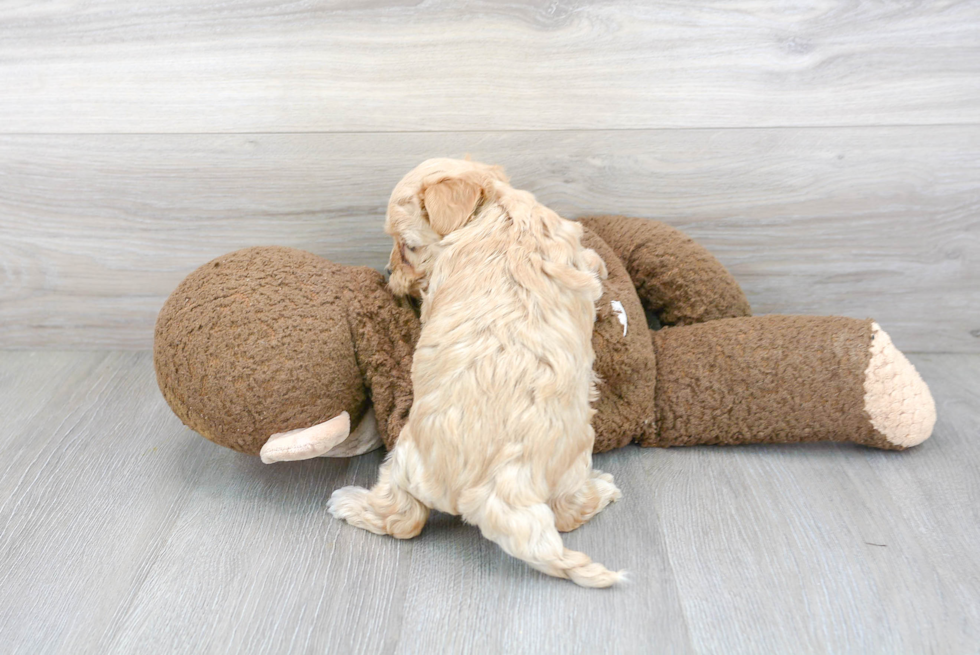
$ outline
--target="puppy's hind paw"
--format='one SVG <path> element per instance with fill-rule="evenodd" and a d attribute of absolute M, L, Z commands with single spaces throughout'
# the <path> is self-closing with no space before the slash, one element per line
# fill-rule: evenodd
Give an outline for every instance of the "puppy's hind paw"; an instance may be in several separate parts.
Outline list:
<path fill-rule="evenodd" d="M 347 521 L 351 525 L 381 535 L 387 534 L 400 539 L 408 539 L 418 535 L 424 525 L 429 513 L 428 508 L 404 492 L 400 494 L 404 504 L 392 506 L 389 502 L 383 503 L 384 513 L 379 513 L 377 506 L 378 498 L 365 488 L 349 486 L 337 490 L 332 494 L 327 506 L 328 510 L 335 518 Z"/>
<path fill-rule="evenodd" d="M 600 498 L 600 510 L 612 503 L 617 501 L 622 497 L 622 493 L 616 485 L 610 481 L 601 480 L 595 480 L 595 486 Z"/>
<path fill-rule="evenodd" d="M 363 513 L 367 505 L 367 498 L 369 491 L 365 488 L 354 486 L 348 486 L 335 490 L 332 494 L 327 504 L 327 508 L 331 515 L 337 519 L 350 521 L 351 518 Z"/>
<path fill-rule="evenodd" d="M 610 503 L 618 501 L 622 496 L 620 489 L 616 486 L 612 475 L 608 473 L 604 473 L 600 471 L 596 471 L 592 480 L 596 490 L 601 499 L 600 509 L 604 508 Z"/>

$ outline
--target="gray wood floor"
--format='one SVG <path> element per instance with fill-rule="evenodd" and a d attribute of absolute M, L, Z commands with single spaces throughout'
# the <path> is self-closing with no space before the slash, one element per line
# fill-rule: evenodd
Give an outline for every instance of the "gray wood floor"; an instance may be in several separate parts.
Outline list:
<path fill-rule="evenodd" d="M 159 397 L 148 353 L 0 352 L 0 405 L 5 437 L 0 443 L 0 650 L 7 653 L 316 652 L 440 653 L 445 652 L 976 653 L 980 642 L 980 356 L 926 354 L 911 357 L 935 392 L 940 416 L 934 437 L 914 450 L 898 453 L 841 445 L 672 449 L 627 448 L 598 458 L 598 465 L 615 475 L 625 497 L 565 541 L 611 566 L 628 568 L 632 581 L 627 587 L 596 591 L 546 577 L 510 558 L 453 517 L 436 514 L 418 539 L 402 542 L 357 530 L 329 518 L 324 504 L 334 487 L 372 482 L 381 456 L 272 465 L 214 446 L 181 426 Z"/>

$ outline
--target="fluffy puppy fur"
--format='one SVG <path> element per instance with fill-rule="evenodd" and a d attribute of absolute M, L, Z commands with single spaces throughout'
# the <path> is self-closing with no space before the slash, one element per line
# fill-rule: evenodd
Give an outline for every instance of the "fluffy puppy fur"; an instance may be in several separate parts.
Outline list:
<path fill-rule="evenodd" d="M 606 267 L 594 251 L 581 246 L 582 228 L 538 203 L 530 193 L 510 188 L 502 169 L 468 161 L 439 159 L 426 161 L 403 178 L 395 188 L 388 207 L 386 230 L 393 238 L 390 286 L 395 293 L 420 296 L 422 328 L 412 367 L 414 401 L 409 417 L 372 490 L 350 486 L 333 492 L 329 507 L 334 516 L 376 533 L 409 539 L 420 532 L 431 508 L 463 517 L 507 552 L 545 573 L 591 587 L 607 587 L 623 576 L 593 562 L 586 554 L 565 549 L 558 531 L 572 531 L 621 496 L 610 475 L 592 469 L 594 377 L 591 333 Z"/>

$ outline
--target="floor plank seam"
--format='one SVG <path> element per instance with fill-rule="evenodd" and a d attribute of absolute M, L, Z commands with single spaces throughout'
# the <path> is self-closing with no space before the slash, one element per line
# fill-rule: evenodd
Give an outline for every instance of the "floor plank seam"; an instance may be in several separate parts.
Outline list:
<path fill-rule="evenodd" d="M 0 131 L 0 137 L 21 137 L 144 136 L 160 137 L 165 136 L 237 136 L 312 135 L 405 135 L 422 134 L 426 135 L 536 133 L 592 133 L 615 132 L 682 132 L 735 130 L 748 131 L 781 130 L 825 130 L 840 129 L 931 128 L 980 127 L 980 122 L 959 122 L 887 123 L 855 124 L 746 125 L 627 127 L 578 128 L 488 128 L 427 130 L 423 129 L 379 130 L 329 130 L 235 131 L 163 132 L 157 131 L 143 132 L 36 132 Z"/>

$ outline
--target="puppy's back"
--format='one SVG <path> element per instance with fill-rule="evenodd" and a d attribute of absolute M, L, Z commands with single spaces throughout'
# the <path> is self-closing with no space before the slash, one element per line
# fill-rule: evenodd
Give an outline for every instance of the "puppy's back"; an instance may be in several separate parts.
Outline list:
<path fill-rule="evenodd" d="M 534 494 L 546 500 L 552 487 L 575 459 L 591 451 L 593 439 L 590 402 L 593 387 L 591 332 L 595 314 L 594 303 L 601 293 L 600 272 L 580 243 L 581 227 L 547 212 L 518 223 L 503 213 L 477 217 L 471 224 L 453 234 L 436 264 L 423 307 L 423 327 L 413 365 L 415 439 L 421 452 L 430 454 L 445 476 L 449 496 L 481 483 L 508 462 L 522 462 Z"/>

